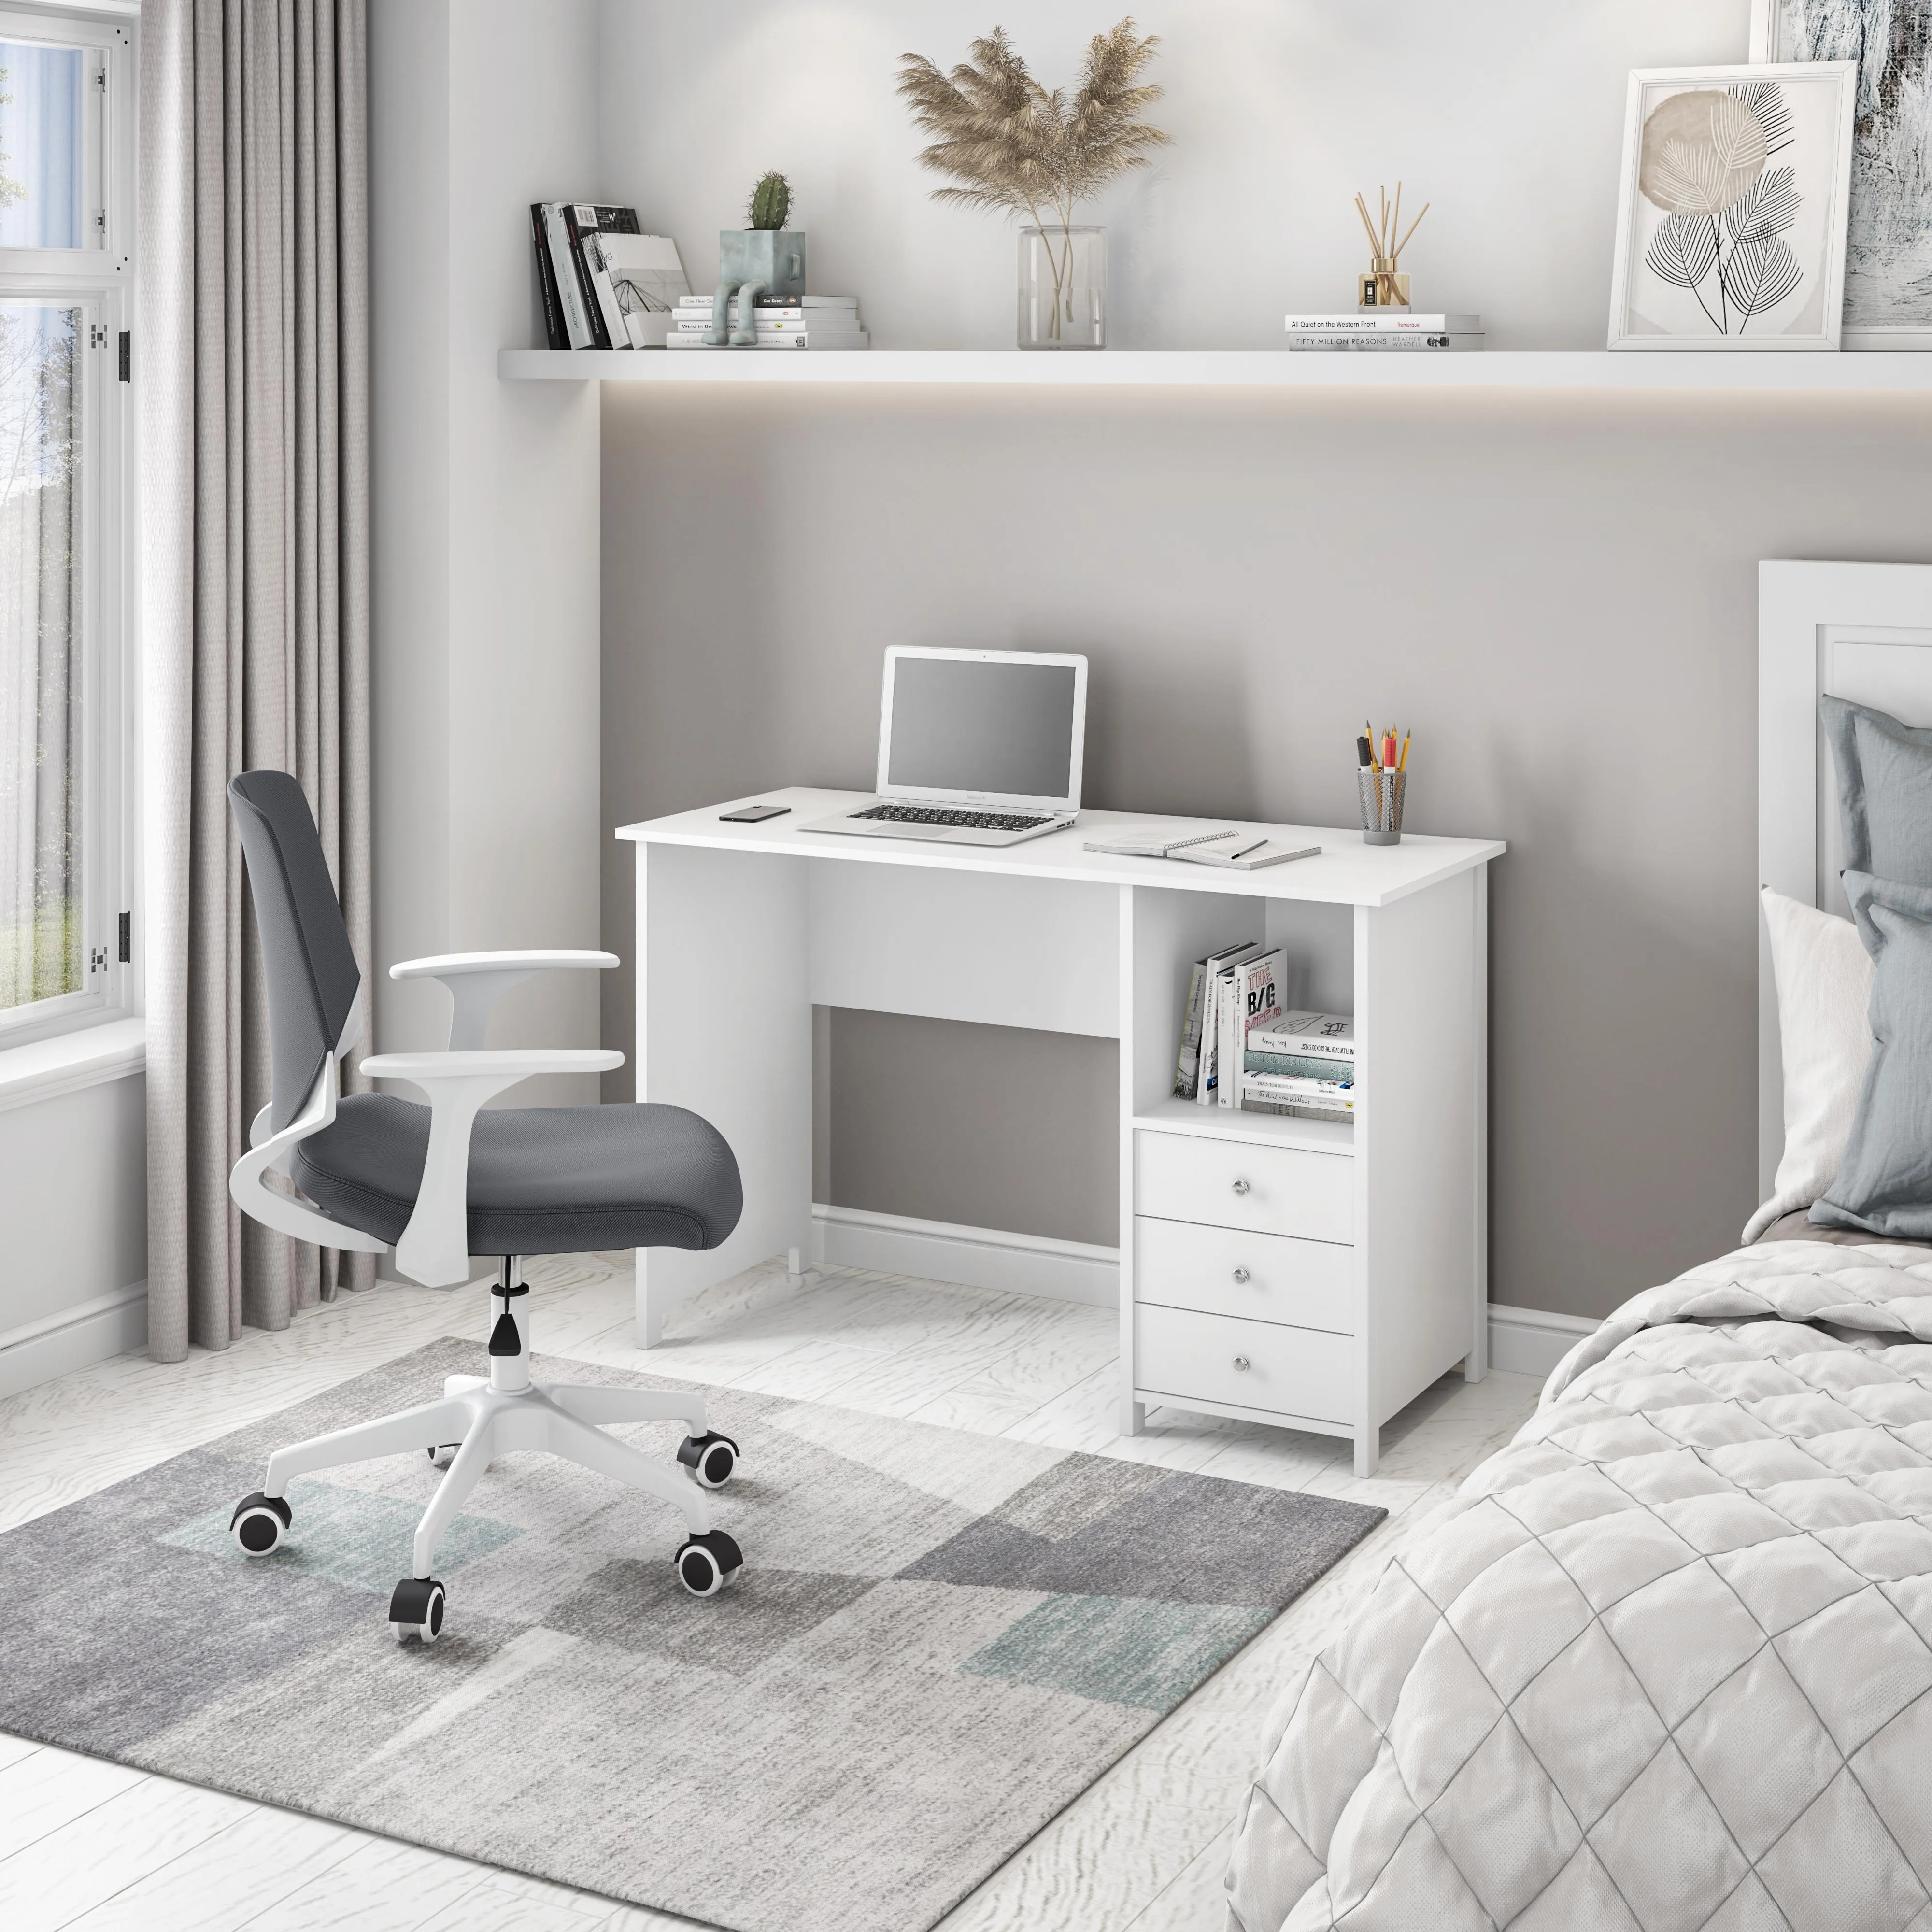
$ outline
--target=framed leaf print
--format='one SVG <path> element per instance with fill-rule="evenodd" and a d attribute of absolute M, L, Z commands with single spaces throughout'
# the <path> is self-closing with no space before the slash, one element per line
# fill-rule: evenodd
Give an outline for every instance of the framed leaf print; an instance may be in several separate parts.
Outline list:
<path fill-rule="evenodd" d="M 1852 61 L 1858 68 L 1849 210 L 1843 346 L 1859 350 L 1932 350 L 1932 0 L 1754 0 L 1750 58 L 1757 62 Z"/>
<path fill-rule="evenodd" d="M 1609 337 L 1611 349 L 1786 352 L 1840 347 L 1856 68 L 1848 62 L 1634 71 L 1630 76 Z"/>

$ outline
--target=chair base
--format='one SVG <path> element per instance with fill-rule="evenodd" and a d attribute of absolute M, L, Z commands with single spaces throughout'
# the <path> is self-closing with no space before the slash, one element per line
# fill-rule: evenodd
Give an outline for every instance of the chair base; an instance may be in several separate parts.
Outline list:
<path fill-rule="evenodd" d="M 712 1596 L 737 1576 L 743 1558 L 733 1539 L 713 1528 L 706 1491 L 721 1487 L 736 1469 L 736 1444 L 708 1430 L 704 1397 L 682 1392 L 530 1381 L 526 1290 L 499 1288 L 496 1335 L 507 1340 L 506 1319 L 515 1329 L 515 1353 L 493 1352 L 490 1376 L 448 1378 L 442 1400 L 276 1450 L 271 1456 L 263 1487 L 238 1504 L 231 1528 L 238 1544 L 250 1556 L 266 1556 L 279 1546 L 292 1520 L 285 1492 L 293 1477 L 413 1451 L 424 1452 L 446 1471 L 415 1533 L 411 1575 L 398 1584 L 389 1612 L 397 1636 L 433 1641 L 444 1626 L 445 1589 L 430 1574 L 440 1540 L 490 1463 L 503 1454 L 533 1450 L 561 1457 L 669 1504 L 682 1514 L 690 1534 L 673 1558 L 685 1587 L 694 1595 Z M 602 1426 L 662 1420 L 683 1420 L 690 1432 L 669 1466 L 604 1432 Z"/>

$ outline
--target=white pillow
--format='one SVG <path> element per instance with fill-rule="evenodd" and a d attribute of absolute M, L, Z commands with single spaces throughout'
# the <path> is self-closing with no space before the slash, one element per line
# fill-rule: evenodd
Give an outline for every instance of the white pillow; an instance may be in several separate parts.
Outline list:
<path fill-rule="evenodd" d="M 1771 1198 L 1754 1214 L 1742 1233 L 1744 1243 L 1754 1242 L 1781 1215 L 1809 1206 L 1838 1180 L 1872 1046 L 1868 1014 L 1875 970 L 1853 924 L 1765 887 L 1762 894 L 1777 990 L 1783 1076 L 1784 1148 Z"/>

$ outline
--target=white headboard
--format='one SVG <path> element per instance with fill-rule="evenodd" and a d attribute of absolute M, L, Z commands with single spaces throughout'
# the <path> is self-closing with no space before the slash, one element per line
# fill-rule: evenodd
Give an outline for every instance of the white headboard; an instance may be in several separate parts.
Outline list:
<path fill-rule="evenodd" d="M 1932 726 L 1932 566 L 1770 561 L 1760 564 L 1760 878 L 1778 892 L 1848 916 L 1838 880 L 1840 860 L 1835 776 L 1817 720 L 1817 698 L 1827 693 L 1880 708 L 1912 726 Z M 1760 1156 L 1761 1196 L 1768 1196 L 1783 1142 L 1781 1079 L 1775 994 L 1764 926 L 1760 920 Z"/>

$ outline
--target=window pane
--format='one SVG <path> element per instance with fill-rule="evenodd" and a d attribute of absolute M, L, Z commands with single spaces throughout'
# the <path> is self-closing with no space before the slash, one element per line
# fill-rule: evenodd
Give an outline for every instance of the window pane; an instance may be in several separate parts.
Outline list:
<path fill-rule="evenodd" d="M 83 50 L 0 40 L 0 247 L 78 248 L 84 245 L 82 202 Z"/>
<path fill-rule="evenodd" d="M 0 1011 L 83 989 L 80 802 L 81 794 L 80 356 L 85 317 L 79 307 L 0 302 Z"/>

